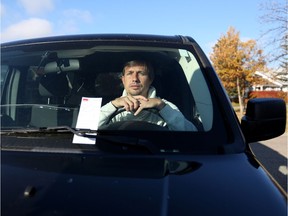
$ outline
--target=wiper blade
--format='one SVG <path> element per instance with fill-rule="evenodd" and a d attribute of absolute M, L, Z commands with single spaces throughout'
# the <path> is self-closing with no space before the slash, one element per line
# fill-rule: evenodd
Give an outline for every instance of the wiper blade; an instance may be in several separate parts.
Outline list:
<path fill-rule="evenodd" d="M 159 153 L 160 149 L 156 145 L 152 143 L 148 140 L 137 137 L 125 136 L 117 134 L 110 134 L 109 132 L 105 136 L 105 134 L 96 130 L 84 129 L 74 129 L 70 127 L 66 126 L 59 126 L 61 127 L 56 127 L 48 129 L 51 131 L 52 130 L 56 131 L 67 130 L 71 132 L 76 135 L 84 137 L 92 138 L 96 138 L 96 140 L 100 141 L 100 143 L 97 143 L 98 148 L 102 150 L 109 150 L 107 151 L 115 150 L 115 146 L 121 147 L 121 151 L 127 151 L 131 152 L 131 150 L 137 151 L 141 150 L 141 152 L 145 151 L 151 153 Z"/>
<path fill-rule="evenodd" d="M 131 153 L 131 152 L 135 153 L 139 152 L 143 153 L 155 154 L 160 153 L 160 149 L 154 144 L 147 140 L 141 139 L 135 137 L 119 136 L 111 135 L 113 136 L 103 135 L 97 135 L 96 138 L 97 142 L 97 146 L 100 150 L 105 151 L 120 153 L 126 153 L 124 152 Z"/>
<path fill-rule="evenodd" d="M 19 128 L 6 130 L 2 130 L 1 133 L 2 134 L 8 135 L 11 134 L 11 135 L 18 134 L 25 134 L 34 133 L 53 132 L 70 132 L 77 135 L 81 136 L 85 136 L 91 134 L 95 134 L 96 131 L 90 130 L 80 130 L 74 129 L 68 126 L 59 126 L 55 127 L 48 127 L 30 128 Z M 95 138 L 95 135 L 94 136 Z"/>
<path fill-rule="evenodd" d="M 75 129 L 68 126 L 58 126 L 56 127 L 49 127 L 39 128 L 39 131 L 42 132 L 65 132 L 69 131 L 74 134 L 79 136 L 95 138 L 97 134 L 97 130 L 83 129 Z"/>
<path fill-rule="evenodd" d="M 124 136 L 118 133 L 115 133 L 111 134 L 111 132 L 97 131 L 98 130 L 81 129 L 77 130 L 67 127 L 63 127 L 75 134 L 79 136 L 87 137 L 92 138 L 97 138 L 95 139 L 99 141 L 101 142 L 96 144 L 101 150 L 113 151 L 118 145 L 118 150 L 131 152 L 132 151 L 139 152 L 139 150 L 144 151 L 155 154 L 160 152 L 160 149 L 154 144 L 151 141 L 137 137 L 130 136 L 124 135 Z"/>
<path fill-rule="evenodd" d="M 144 151 L 151 153 L 159 153 L 160 150 L 155 143 L 154 145 L 151 141 L 137 137 L 121 135 L 122 134 L 101 131 L 86 129 L 78 129 L 72 128 L 68 126 L 59 126 L 55 127 L 43 127 L 31 129 L 25 129 L 11 131 L 1 132 L 2 134 L 9 135 L 22 134 L 41 133 L 45 132 L 46 133 L 66 133 L 68 132 L 79 136 L 91 138 L 96 138 L 97 142 L 97 146 L 102 150 L 111 151 L 115 150 L 115 146 L 120 147 L 122 151 L 126 151 L 131 152 L 131 149 L 139 152 L 139 149 L 142 153 Z"/>

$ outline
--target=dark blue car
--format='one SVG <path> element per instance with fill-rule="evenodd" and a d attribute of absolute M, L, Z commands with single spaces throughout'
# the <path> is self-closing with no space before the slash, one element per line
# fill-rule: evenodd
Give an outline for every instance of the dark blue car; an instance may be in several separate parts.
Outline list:
<path fill-rule="evenodd" d="M 5 43 L 1 44 L 1 215 L 33 215 L 38 216 L 57 215 L 131 215 L 136 216 L 176 215 L 203 215 L 236 216 L 240 215 L 283 216 L 287 215 L 287 194 L 261 166 L 249 148 L 249 143 L 274 138 L 284 133 L 286 121 L 286 105 L 283 100 L 269 98 L 253 99 L 248 102 L 246 113 L 240 124 L 228 97 L 209 61 L 199 46 L 191 37 L 177 36 L 131 35 L 110 35 L 85 35 L 42 38 Z M 145 86 L 149 84 L 147 96 L 136 93 Z"/>

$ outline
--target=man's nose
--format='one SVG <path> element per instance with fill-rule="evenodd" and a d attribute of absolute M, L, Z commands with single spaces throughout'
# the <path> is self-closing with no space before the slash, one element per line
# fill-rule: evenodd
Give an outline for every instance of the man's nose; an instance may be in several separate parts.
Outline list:
<path fill-rule="evenodd" d="M 138 73 L 133 73 L 132 79 L 134 80 L 132 81 L 138 81 L 139 79 Z"/>

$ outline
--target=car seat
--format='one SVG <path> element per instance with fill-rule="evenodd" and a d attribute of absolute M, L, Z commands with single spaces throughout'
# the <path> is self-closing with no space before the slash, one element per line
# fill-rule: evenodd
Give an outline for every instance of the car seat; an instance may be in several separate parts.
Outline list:
<path fill-rule="evenodd" d="M 76 125 L 75 121 L 78 111 L 79 110 L 67 107 L 65 103 L 65 98 L 69 93 L 69 87 L 67 78 L 65 73 L 49 73 L 42 76 L 39 81 L 39 93 L 45 103 L 40 105 L 33 105 L 31 113 L 31 119 L 30 126 L 41 127 L 65 126 L 63 125 L 72 126 Z"/>

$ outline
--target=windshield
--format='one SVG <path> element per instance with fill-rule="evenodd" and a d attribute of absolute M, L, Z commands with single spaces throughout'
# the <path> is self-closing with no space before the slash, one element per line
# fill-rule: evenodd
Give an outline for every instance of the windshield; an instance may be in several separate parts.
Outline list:
<path fill-rule="evenodd" d="M 205 72 L 193 50 L 189 50 L 184 47 L 170 47 L 130 45 L 100 45 L 85 43 L 69 45 L 38 45 L 2 50 L 1 67 L 1 131 L 41 129 L 50 127 L 67 127 L 75 129 L 92 129 L 96 131 L 116 131 L 120 132 L 129 131 L 145 132 L 174 133 L 181 133 L 198 134 L 211 132 L 217 118 L 218 130 L 223 130 L 224 124 L 219 121 L 219 115 L 209 86 L 205 76 Z M 83 105 L 83 100 L 98 99 L 99 105 L 85 110 L 79 115 Z M 90 119 L 90 126 L 78 126 L 81 117 Z"/>

